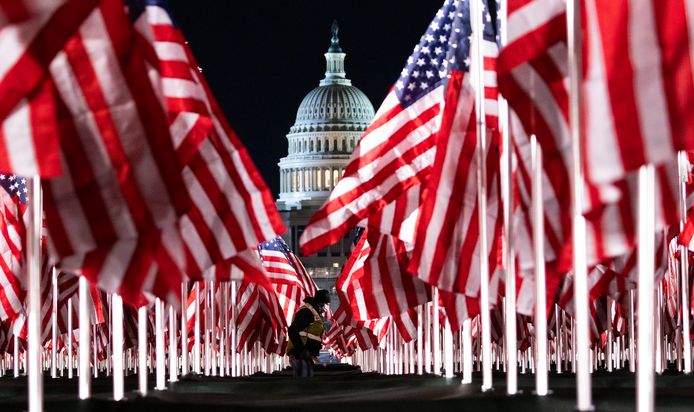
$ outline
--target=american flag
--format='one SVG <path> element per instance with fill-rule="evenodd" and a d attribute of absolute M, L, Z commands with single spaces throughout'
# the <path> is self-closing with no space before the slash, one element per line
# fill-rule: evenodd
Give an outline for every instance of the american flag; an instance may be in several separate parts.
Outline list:
<path fill-rule="evenodd" d="M 479 265 L 482 258 L 489 261 L 490 274 L 495 271 L 502 225 L 499 173 L 498 133 L 492 130 L 480 157 L 476 155 L 478 144 L 475 117 L 475 91 L 474 76 L 470 76 L 471 46 L 470 1 L 446 2 L 415 50 L 414 56 L 419 56 L 434 41 L 443 41 L 443 34 L 438 40 L 430 33 L 448 29 L 446 42 L 442 44 L 447 57 L 447 72 L 445 94 L 442 101 L 443 111 L 442 125 L 436 137 L 436 152 L 431 175 L 424 184 L 421 210 L 418 222 L 410 271 L 428 283 L 442 290 L 465 294 L 471 297 L 478 297 L 480 284 Z M 484 101 L 485 118 L 496 116 L 496 100 L 495 62 L 498 51 L 496 40 L 496 26 L 487 9 L 483 7 L 482 53 L 484 73 L 484 96 L 494 96 Z M 478 174 L 485 169 L 486 173 L 487 210 L 479 211 L 477 180 Z M 487 221 L 486 239 L 488 256 L 480 256 L 480 213 Z"/>
<path fill-rule="evenodd" d="M 61 160 L 59 154 L 59 131 L 57 121 L 52 111 L 54 98 L 50 83 L 44 81 L 50 63 L 99 2 L 95 0 L 17 0 L 2 2 L 0 6 L 0 43 L 4 44 L 3 51 L 3 64 L 0 70 L 0 120 L 0 170 L 30 176 L 37 175 L 52 177 L 61 174 Z"/>
<path fill-rule="evenodd" d="M 572 151 L 569 132 L 568 93 L 568 54 L 566 42 L 566 25 L 565 4 L 559 0 L 509 1 L 509 32 L 508 45 L 501 51 L 498 61 L 498 76 L 499 88 L 511 107 L 512 131 L 520 172 L 517 181 L 521 196 L 520 222 L 517 232 L 521 268 L 526 271 L 535 266 L 530 251 L 524 245 L 531 245 L 528 209 L 529 201 L 529 177 L 524 175 L 529 168 L 527 145 L 530 135 L 535 134 L 543 150 L 543 189 L 545 201 L 545 249 L 547 260 L 559 259 L 556 263 L 558 273 L 566 273 L 570 268 L 570 234 L 569 230 L 571 194 L 568 189 L 571 185 Z M 595 264 L 605 259 L 628 253 L 634 246 L 638 214 L 636 202 L 637 175 L 632 172 L 613 182 L 597 184 L 585 182 L 583 207 L 587 228 L 588 264 Z M 660 228 L 676 222 L 677 171 L 673 165 L 663 164 L 656 169 L 656 226 Z M 609 111 L 600 114 L 606 122 Z M 537 18 L 528 19 L 531 14 Z"/>
<path fill-rule="evenodd" d="M 161 87 L 168 116 L 169 128 L 176 145 L 176 149 L 183 165 L 183 180 L 192 200 L 192 207 L 181 219 L 179 225 L 186 251 L 186 274 L 192 278 L 199 278 L 206 270 L 236 254 L 274 237 L 285 230 L 268 189 L 244 148 L 222 114 L 180 29 L 175 25 L 165 0 L 128 0 L 130 12 L 143 47 L 161 77 Z"/>
<path fill-rule="evenodd" d="M 262 243 L 258 247 L 258 252 L 269 281 L 273 284 L 286 318 L 289 323 L 294 314 L 302 304 L 305 297 L 315 295 L 317 286 L 297 256 L 293 254 L 288 246 L 280 236 L 276 238 Z"/>
<path fill-rule="evenodd" d="M 25 235 L 25 228 L 23 219 L 26 200 L 26 191 L 25 180 L 14 175 L 0 174 L 0 182 L 4 193 L 0 193 L 0 320 L 12 319 L 24 312 L 23 305 L 25 294 L 21 271 L 23 258 L 22 251 Z"/>
<path fill-rule="evenodd" d="M 398 240 L 390 236 L 381 234 L 369 227 L 362 235 L 355 249 L 349 258 L 336 282 L 341 305 L 351 308 L 351 312 L 355 320 L 362 321 L 391 316 L 397 317 L 413 308 L 431 300 L 430 287 L 418 278 L 412 276 L 406 271 L 408 259 L 404 250 L 398 250 L 397 245 Z M 375 242 L 375 247 L 371 247 L 370 242 Z"/>
<path fill-rule="evenodd" d="M 691 4 L 686 0 L 669 0 L 665 2 L 618 0 L 607 2 L 589 0 L 582 3 L 585 19 L 583 40 L 585 65 L 583 78 L 585 121 L 585 143 L 582 147 L 586 179 L 595 183 L 604 183 L 619 180 L 642 165 L 675 162 L 677 151 L 694 149 L 694 125 L 690 120 L 694 115 L 694 109 L 690 97 L 694 92 L 694 63 L 692 59 L 692 38 L 690 33 L 692 25 Z"/>

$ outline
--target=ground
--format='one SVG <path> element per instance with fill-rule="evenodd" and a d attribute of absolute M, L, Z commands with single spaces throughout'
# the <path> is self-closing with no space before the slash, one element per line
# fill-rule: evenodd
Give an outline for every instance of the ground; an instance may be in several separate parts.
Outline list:
<path fill-rule="evenodd" d="M 573 411 L 575 406 L 575 380 L 572 374 L 550 375 L 551 395 L 540 399 L 532 394 L 534 376 L 519 375 L 519 386 L 524 393 L 511 397 L 505 395 L 504 373 L 494 374 L 494 390 L 482 394 L 480 390 L 481 376 L 476 374 L 472 385 L 460 385 L 460 378 L 449 379 L 432 376 L 387 376 L 365 373 L 339 365 L 319 370 L 314 378 L 301 380 L 279 373 L 271 375 L 260 374 L 241 378 L 186 377 L 165 391 L 151 391 L 147 398 L 139 397 L 136 392 L 137 376 L 132 375 L 126 378 L 127 401 L 114 402 L 109 399 L 112 388 L 112 379 L 104 377 L 92 380 L 93 398 L 86 401 L 77 400 L 77 380 L 44 378 L 46 411 L 117 411 L 204 411 L 338 411 L 361 412 L 380 411 L 485 411 Z M 597 411 L 635 411 L 635 378 L 629 372 L 593 373 L 593 399 Z M 669 372 L 657 377 L 656 403 L 657 410 L 690 411 L 694 409 L 694 377 Z M 1 412 L 26 410 L 26 379 L 0 378 L 0 408 Z M 153 384 L 155 376 L 149 376 L 149 384 Z"/>

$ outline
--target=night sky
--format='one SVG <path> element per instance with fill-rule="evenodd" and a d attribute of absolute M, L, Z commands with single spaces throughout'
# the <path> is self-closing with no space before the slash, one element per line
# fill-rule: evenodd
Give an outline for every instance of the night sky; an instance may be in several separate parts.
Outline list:
<path fill-rule="evenodd" d="M 276 198 L 279 190 L 278 160 L 287 155 L 286 134 L 294 122 L 297 108 L 305 95 L 317 86 L 325 71 L 324 55 L 330 44 L 330 29 L 333 19 L 337 19 L 340 27 L 339 35 L 342 48 L 347 55 L 345 64 L 348 78 L 368 96 L 376 110 L 397 78 L 407 58 L 441 5 L 443 0 L 354 0 L 348 1 L 306 0 L 235 1 L 227 0 L 169 0 L 174 14 L 221 106 Z"/>

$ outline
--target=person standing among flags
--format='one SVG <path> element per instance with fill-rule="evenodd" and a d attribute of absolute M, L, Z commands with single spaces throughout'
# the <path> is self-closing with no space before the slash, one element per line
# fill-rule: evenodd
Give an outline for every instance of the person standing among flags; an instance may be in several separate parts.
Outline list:
<path fill-rule="evenodd" d="M 330 298 L 329 291 L 323 289 L 317 291 L 313 297 L 308 297 L 304 299 L 304 305 L 295 313 L 291 324 L 288 329 L 289 341 L 287 347 L 287 352 L 293 371 L 293 377 L 313 377 L 313 370 L 314 358 L 317 358 L 322 347 L 322 341 L 325 330 L 324 323 L 320 315 L 330 303 Z"/>

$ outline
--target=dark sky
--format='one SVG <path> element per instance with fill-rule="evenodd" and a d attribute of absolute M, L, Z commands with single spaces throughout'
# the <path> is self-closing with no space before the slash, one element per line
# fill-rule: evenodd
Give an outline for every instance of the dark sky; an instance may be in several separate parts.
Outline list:
<path fill-rule="evenodd" d="M 206 0 L 169 0 L 173 12 L 221 106 L 276 198 L 279 190 L 278 161 L 287 154 L 286 134 L 294 122 L 297 108 L 304 96 L 317 85 L 325 71 L 324 55 L 330 44 L 330 29 L 333 18 L 340 24 L 340 41 L 343 51 L 347 53 L 346 74 L 370 99 L 376 111 L 396 79 L 410 53 L 443 1 L 439 0 L 273 0 L 266 1 Z"/>

